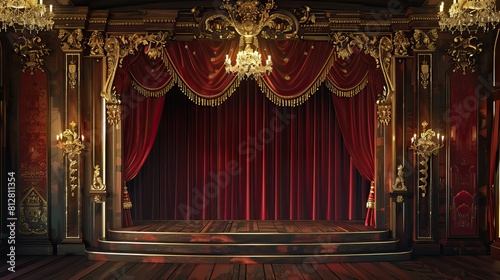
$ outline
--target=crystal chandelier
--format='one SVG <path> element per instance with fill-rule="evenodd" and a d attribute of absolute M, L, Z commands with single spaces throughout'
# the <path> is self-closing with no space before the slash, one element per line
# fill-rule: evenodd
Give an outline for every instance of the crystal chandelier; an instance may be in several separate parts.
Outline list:
<path fill-rule="evenodd" d="M 490 28 L 494 29 L 497 23 L 500 22 L 500 12 L 496 12 L 496 5 L 495 0 L 453 0 L 453 3 L 450 8 L 448 14 L 444 12 L 444 2 L 441 3 L 440 10 L 438 14 L 439 24 L 443 31 L 448 30 L 452 32 L 458 31 L 461 33 L 465 31 L 471 32 L 470 28 L 477 27 L 474 31 L 477 32 L 478 29 L 483 29 L 484 32 L 488 32 Z"/>
<path fill-rule="evenodd" d="M 269 74 L 272 72 L 272 63 L 270 55 L 268 57 L 265 65 L 262 65 L 262 59 L 261 55 L 257 50 L 257 48 L 254 49 L 250 41 L 245 43 L 244 49 L 239 51 L 236 58 L 236 64 L 232 66 L 231 60 L 228 55 L 226 55 L 225 64 L 225 68 L 227 73 L 234 73 L 239 79 L 243 79 L 250 78 L 264 74 L 264 73 Z M 246 37 L 248 39 L 254 39 L 250 38 Z"/>
<path fill-rule="evenodd" d="M 43 0 L 18 0 L 0 0 L 0 20 L 2 23 L 2 29 L 5 30 L 9 27 L 13 27 L 16 29 L 27 30 L 31 32 L 47 31 L 51 31 L 54 23 L 52 19 L 53 19 L 52 5 L 49 6 L 49 10 L 48 13 L 46 7 L 43 3 Z"/>
<path fill-rule="evenodd" d="M 258 42 L 256 37 L 262 30 L 266 26 L 270 26 L 273 24 L 270 15 L 270 10 L 276 7 L 274 1 L 268 1 L 265 5 L 261 5 L 258 1 L 247 0 L 241 1 L 237 1 L 236 4 L 231 4 L 228 0 L 224 0 L 221 8 L 228 11 L 228 17 L 224 19 L 229 25 L 233 27 L 240 36 L 240 49 L 237 55 L 235 66 L 231 64 L 231 60 L 226 54 L 225 66 L 226 72 L 235 74 L 238 78 L 243 79 L 255 77 L 265 73 L 269 74 L 272 70 L 272 64 L 270 56 L 267 57 L 266 65 L 262 65 L 261 55 L 258 51 Z"/>

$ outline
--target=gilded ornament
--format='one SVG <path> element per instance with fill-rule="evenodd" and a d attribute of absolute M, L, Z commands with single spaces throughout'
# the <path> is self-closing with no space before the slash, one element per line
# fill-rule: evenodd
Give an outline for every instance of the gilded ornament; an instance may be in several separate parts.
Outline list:
<path fill-rule="evenodd" d="M 407 56 L 408 54 L 408 48 L 410 45 L 410 43 L 408 39 L 402 30 L 398 30 L 400 31 L 395 32 L 393 41 L 394 47 L 394 54 L 396 55 L 403 56 Z"/>
<path fill-rule="evenodd" d="M 477 55 L 482 52 L 482 43 L 477 43 L 477 37 L 473 36 L 467 38 L 463 38 L 460 34 L 460 36 L 455 37 L 453 41 L 450 45 L 450 47 L 447 51 L 452 58 L 455 64 L 453 71 L 462 70 L 462 74 L 465 75 L 468 68 L 471 72 L 475 72 L 475 66 Z"/>
<path fill-rule="evenodd" d="M 26 194 L 21 200 L 19 207 L 19 214 L 20 212 L 19 221 L 20 224 L 19 229 L 19 233 L 24 234 L 43 234 L 47 233 L 47 203 L 40 194 L 35 188 L 31 187 Z"/>
<path fill-rule="evenodd" d="M 438 38 L 438 33 L 437 29 L 432 29 L 430 30 L 426 33 L 423 31 L 419 29 L 415 29 L 414 32 L 413 36 L 411 40 L 413 47 L 412 45 L 413 50 L 422 50 L 435 51 L 436 49 L 436 42 Z"/>
<path fill-rule="evenodd" d="M 407 191 L 407 188 L 404 181 L 404 177 L 403 166 L 401 165 L 399 165 L 397 169 L 397 174 L 396 178 L 392 187 L 393 191 Z"/>
<path fill-rule="evenodd" d="M 76 50 L 83 50 L 83 39 L 84 39 L 82 30 L 80 29 L 76 29 L 71 32 L 68 31 L 64 29 L 60 29 L 58 37 L 61 41 L 61 48 L 63 51 Z"/>
<path fill-rule="evenodd" d="M 31 38 L 27 38 L 22 36 L 13 44 L 15 53 L 20 54 L 22 68 L 22 72 L 24 72 L 28 69 L 30 70 L 30 74 L 33 75 L 36 68 L 42 72 L 46 71 L 43 68 L 44 64 L 43 60 L 43 56 L 49 55 L 50 49 L 46 48 L 46 44 L 41 44 L 42 41 L 40 37 L 36 36 Z"/>
<path fill-rule="evenodd" d="M 416 154 L 423 159 L 419 162 L 421 166 L 419 171 L 421 175 L 419 179 L 421 183 L 418 188 L 422 190 L 422 197 L 425 197 L 427 190 L 426 188 L 428 184 L 428 164 L 429 160 L 432 155 L 436 155 L 440 148 L 444 147 L 444 136 L 440 136 L 439 132 L 437 134 L 431 129 L 426 128 L 428 124 L 425 120 L 422 124 L 423 129 L 418 139 L 416 134 L 411 138 L 411 142 L 410 149 L 414 150 Z"/>
<path fill-rule="evenodd" d="M 430 73 L 430 66 L 426 60 L 423 60 L 421 65 L 420 66 L 420 82 L 423 88 L 423 89 L 427 89 L 428 83 L 429 85 Z"/>
<path fill-rule="evenodd" d="M 104 56 L 104 38 L 101 31 L 94 30 L 92 33 L 90 38 L 87 44 L 90 48 L 90 55 L 93 56 Z"/>
<path fill-rule="evenodd" d="M 83 135 L 79 136 L 76 130 L 76 123 L 71 121 L 69 128 L 56 137 L 57 142 L 57 146 L 62 150 L 64 156 L 68 157 L 69 164 L 68 168 L 71 190 L 71 195 L 74 196 L 76 188 L 79 188 L 78 171 L 78 157 L 82 150 L 85 149 L 85 145 L 83 143 L 84 139 Z"/>

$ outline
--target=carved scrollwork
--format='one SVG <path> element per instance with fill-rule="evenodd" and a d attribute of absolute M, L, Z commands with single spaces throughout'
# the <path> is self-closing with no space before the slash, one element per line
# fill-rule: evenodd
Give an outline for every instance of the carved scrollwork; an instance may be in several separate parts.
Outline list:
<path fill-rule="evenodd" d="M 172 38 L 172 34 L 169 32 L 160 32 L 156 34 L 137 34 L 117 36 L 113 36 L 107 39 L 105 43 L 104 48 L 107 54 L 107 59 L 108 73 L 105 85 L 100 96 L 106 100 L 107 118 L 109 124 L 117 124 L 121 119 L 121 101 L 113 86 L 113 82 L 118 68 L 125 56 L 135 53 L 142 46 L 147 46 L 144 50 L 150 58 L 157 59 L 166 59 L 165 50 L 166 42 Z"/>
<path fill-rule="evenodd" d="M 90 38 L 87 44 L 90 48 L 90 55 L 93 56 L 104 56 L 104 38 L 101 32 L 96 30 L 95 29 L 92 33 Z"/>
<path fill-rule="evenodd" d="M 272 0 L 262 5 L 259 1 L 251 0 L 245 0 L 237 1 L 235 5 L 226 0 L 224 0 L 219 8 L 226 11 L 210 11 L 202 7 L 196 7 L 192 9 L 193 16 L 199 24 L 201 38 L 218 39 L 229 39 L 238 36 L 236 35 L 253 37 L 259 35 L 267 39 L 296 38 L 298 33 L 299 21 L 296 16 L 300 16 L 300 20 L 304 22 L 316 20 L 314 15 L 310 13 L 310 9 L 306 7 L 296 10 L 295 16 L 292 12 L 280 10 L 270 11 L 277 8 L 276 4 Z"/>
<path fill-rule="evenodd" d="M 436 49 L 436 42 L 438 38 L 438 33 L 437 29 L 432 29 L 430 30 L 426 33 L 423 31 L 419 29 L 415 29 L 413 35 L 411 39 L 413 46 L 412 45 L 413 50 L 424 50 L 435 51 Z"/>
<path fill-rule="evenodd" d="M 394 53 L 395 55 L 406 56 L 408 55 L 408 48 L 410 45 L 409 39 L 408 39 L 405 34 L 401 29 L 394 34 L 393 44 L 394 42 Z"/>
<path fill-rule="evenodd" d="M 453 72 L 460 69 L 465 76 L 467 69 L 471 69 L 471 72 L 475 72 L 475 65 L 478 54 L 482 52 L 482 43 L 477 43 L 477 37 L 473 36 L 467 37 L 469 38 L 464 38 L 460 35 L 455 37 L 448 50 L 447 49 L 448 54 L 452 57 L 455 64 Z"/>
<path fill-rule="evenodd" d="M 14 48 L 14 51 L 20 55 L 21 62 L 22 66 L 22 72 L 24 72 L 28 69 L 30 70 L 30 74 L 34 75 L 34 70 L 37 69 L 44 73 L 43 65 L 44 67 L 43 56 L 49 55 L 50 49 L 46 48 L 46 45 L 41 43 L 42 41 L 40 37 L 36 36 L 31 38 L 27 38 L 22 36 L 13 44 Z"/>
<path fill-rule="evenodd" d="M 61 48 L 63 51 L 74 50 L 82 50 L 83 48 L 83 40 L 84 38 L 83 33 L 81 29 L 76 29 L 71 32 L 68 31 L 64 29 L 60 29 L 58 37 L 61 41 Z"/>

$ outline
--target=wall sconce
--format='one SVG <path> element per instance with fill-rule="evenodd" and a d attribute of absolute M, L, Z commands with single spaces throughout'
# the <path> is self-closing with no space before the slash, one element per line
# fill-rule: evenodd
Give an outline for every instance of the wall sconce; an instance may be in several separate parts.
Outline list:
<path fill-rule="evenodd" d="M 417 138 L 417 133 L 411 138 L 411 142 L 410 149 L 415 150 L 415 153 L 423 158 L 420 162 L 421 167 L 419 171 L 421 175 L 419 180 L 423 183 L 419 187 L 422 191 L 422 197 L 425 197 L 427 184 L 428 172 L 428 162 L 431 156 L 437 154 L 438 150 L 444 146 L 444 135 L 437 134 L 431 129 L 426 129 L 428 124 L 426 121 L 422 122 L 423 132 L 420 133 L 420 138 Z"/>
<path fill-rule="evenodd" d="M 74 190 L 79 187 L 78 178 L 78 156 L 85 147 L 84 143 L 84 137 L 82 134 L 80 137 L 76 131 L 76 123 L 71 121 L 70 127 L 63 132 L 56 136 L 57 146 L 63 151 L 63 156 L 67 156 L 69 161 L 69 171 L 71 190 L 71 195 L 74 196 Z"/>

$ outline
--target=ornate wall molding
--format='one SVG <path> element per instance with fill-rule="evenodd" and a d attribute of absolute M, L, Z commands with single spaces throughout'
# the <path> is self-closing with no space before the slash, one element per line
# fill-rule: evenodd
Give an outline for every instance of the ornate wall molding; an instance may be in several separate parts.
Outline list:
<path fill-rule="evenodd" d="M 431 51 L 435 51 L 436 49 L 436 42 L 438 38 L 438 33 L 437 29 L 432 29 L 426 32 L 423 31 L 419 29 L 415 29 L 412 38 L 411 37 L 412 49 L 415 51 L 422 50 Z"/>
<path fill-rule="evenodd" d="M 465 38 L 460 35 L 455 37 L 452 43 L 450 43 L 450 48 L 446 50 L 452 58 L 455 64 L 453 69 L 453 73 L 458 70 L 462 70 L 462 74 L 465 75 L 467 70 L 470 70 L 471 72 L 475 72 L 475 64 L 477 59 L 477 55 L 482 52 L 482 43 L 477 42 L 478 37 L 474 36 L 467 37 Z"/>
<path fill-rule="evenodd" d="M 25 37 L 21 35 L 13 45 L 14 47 L 14 51 L 20 55 L 22 70 L 23 74 L 28 68 L 30 70 L 30 74 L 33 75 L 35 69 L 37 69 L 44 73 L 44 61 L 43 56 L 49 55 L 50 49 L 46 48 L 46 45 L 42 43 L 42 39 L 37 36 L 30 38 Z"/>
<path fill-rule="evenodd" d="M 94 30 L 91 35 L 87 43 L 87 44 L 90 48 L 90 55 L 93 56 L 104 56 L 104 47 L 105 41 L 102 32 L 95 30 Z"/>
<path fill-rule="evenodd" d="M 83 50 L 84 46 L 83 42 L 84 38 L 83 33 L 81 29 L 76 29 L 71 32 L 64 29 L 60 29 L 58 37 L 61 41 L 60 46 L 61 44 L 61 49 L 64 51 L 73 51 L 71 50 L 79 51 Z"/>

